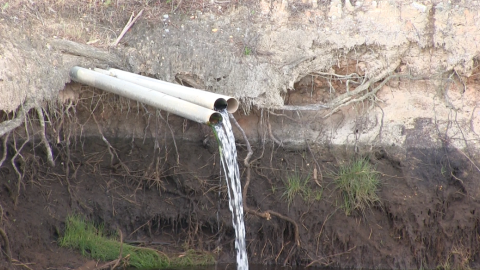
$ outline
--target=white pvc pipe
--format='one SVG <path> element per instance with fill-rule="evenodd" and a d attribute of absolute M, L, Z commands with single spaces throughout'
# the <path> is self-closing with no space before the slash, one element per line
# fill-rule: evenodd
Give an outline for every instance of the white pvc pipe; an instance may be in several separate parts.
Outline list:
<path fill-rule="evenodd" d="M 201 90 L 167 82 L 144 76 L 116 69 L 111 68 L 107 70 L 99 69 L 93 69 L 96 71 L 108 75 L 143 86 L 196 104 L 210 109 L 221 110 L 226 108 L 229 113 L 233 113 L 238 109 L 239 105 L 238 100 L 232 97 Z"/>
<path fill-rule="evenodd" d="M 128 98 L 147 104 L 159 109 L 164 110 L 199 123 L 210 124 L 215 124 L 222 121 L 222 117 L 220 113 L 197 105 L 142 86 L 87 69 L 75 66 L 70 71 L 70 76 L 72 80 L 81 83 L 101 89 Z"/>

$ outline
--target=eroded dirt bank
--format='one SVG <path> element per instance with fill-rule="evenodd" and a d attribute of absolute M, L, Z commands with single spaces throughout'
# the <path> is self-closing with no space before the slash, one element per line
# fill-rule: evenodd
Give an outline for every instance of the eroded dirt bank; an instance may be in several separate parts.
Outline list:
<path fill-rule="evenodd" d="M 246 211 L 246 226 L 249 261 L 259 263 L 297 265 L 325 265 L 353 268 L 409 269 L 444 267 L 478 267 L 479 193 L 478 170 L 465 154 L 451 148 L 375 148 L 355 154 L 352 146 L 342 147 L 327 145 L 288 150 L 268 141 L 265 145 L 255 144 L 250 183 L 246 193 L 246 206 L 257 213 Z M 30 141 L 21 151 L 23 158 L 17 157 L 16 166 L 24 175 L 20 185 L 11 162 L 5 162 L 0 171 L 2 179 L 1 200 L 3 208 L 2 228 L 8 233 L 12 258 L 24 263 L 33 263 L 34 269 L 78 267 L 85 261 L 73 252 L 58 247 L 57 241 L 63 230 L 66 214 L 80 213 L 112 230 L 119 228 L 124 232 L 125 240 L 152 246 L 166 252 L 191 248 L 210 251 L 218 256 L 219 261 L 230 262 L 234 260 L 234 236 L 228 204 L 225 183 L 219 179 L 218 153 L 214 138 L 207 131 L 207 137 L 191 141 L 182 140 L 182 119 L 171 117 L 169 121 L 175 131 L 176 147 L 171 139 L 171 133 L 166 129 L 159 139 L 145 138 L 105 137 L 111 145 L 110 153 L 105 141 L 98 137 L 72 137 L 69 151 L 66 145 L 55 145 L 56 168 L 47 167 L 47 158 L 38 142 Z M 328 173 L 360 153 L 367 155 L 380 174 L 381 184 L 379 195 L 381 202 L 362 212 L 355 212 L 347 216 L 340 206 L 342 200 Z M 296 196 L 290 206 L 283 195 L 286 178 L 295 173 L 312 176 L 307 186 L 316 192 L 321 192 L 321 197 L 316 199 Z M 418 122 L 414 129 L 406 131 L 407 141 L 415 141 L 423 134 L 426 122 Z M 241 161 L 248 154 L 240 137 L 238 144 L 243 183 L 246 179 L 246 170 Z M 405 151 L 406 159 L 400 160 L 391 153 Z M 142 122 L 148 119 L 130 115 L 130 119 Z M 15 152 L 10 149 L 7 161 Z"/>
<path fill-rule="evenodd" d="M 9 238 L 0 240 L 3 259 L 11 256 L 15 268 L 26 262 L 35 269 L 77 267 L 86 260 L 56 245 L 67 214 L 80 213 L 113 229 L 121 229 L 130 241 L 148 244 L 165 251 L 193 248 L 211 251 L 223 262 L 233 262 L 233 233 L 224 184 L 220 181 L 216 143 L 209 128 L 99 90 L 69 82 L 68 72 L 72 66 L 117 68 L 240 98 L 242 106 L 235 116 L 254 150 L 248 167 L 244 164 L 247 148 L 242 132 L 235 130 L 245 193 L 248 253 L 251 262 L 293 265 L 314 265 L 398 269 L 479 267 L 479 214 L 478 111 L 480 8 L 478 1 L 333 1 L 98 1 L 65 3 L 12 1 L 0 6 L 0 95 L 2 150 L 0 227 Z M 381 176 L 380 202 L 364 213 L 346 214 L 339 206 L 341 199 L 330 175 L 342 164 L 365 155 Z M 308 186 L 321 197 L 314 199 L 297 196 L 289 206 L 283 195 L 286 179 L 296 172 L 311 177 Z M 143 9 L 143 14 L 116 46 L 111 46 L 132 13 Z"/>

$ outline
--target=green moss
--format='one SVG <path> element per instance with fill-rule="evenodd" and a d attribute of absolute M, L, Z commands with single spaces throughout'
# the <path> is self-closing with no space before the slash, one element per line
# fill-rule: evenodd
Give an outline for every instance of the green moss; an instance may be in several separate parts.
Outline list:
<path fill-rule="evenodd" d="M 65 234 L 60 240 L 60 246 L 67 247 L 79 250 L 85 256 L 94 259 L 105 261 L 111 261 L 119 258 L 121 243 L 114 237 L 107 237 L 103 226 L 96 226 L 92 223 L 86 221 L 81 217 L 75 215 L 67 217 L 66 223 Z M 197 252 L 190 250 L 181 255 L 170 258 L 168 256 L 153 249 L 136 247 L 128 244 L 123 244 L 122 257 L 128 256 L 128 265 L 136 268 L 149 269 L 157 269 L 171 267 L 180 267 L 212 264 L 216 262 L 212 255 L 201 252 Z"/>

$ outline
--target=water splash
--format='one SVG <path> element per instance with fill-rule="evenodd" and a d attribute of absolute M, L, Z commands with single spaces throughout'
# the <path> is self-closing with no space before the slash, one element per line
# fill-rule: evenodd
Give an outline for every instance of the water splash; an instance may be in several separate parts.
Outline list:
<path fill-rule="evenodd" d="M 242 194 L 239 170 L 237 159 L 237 152 L 231 124 L 229 120 L 229 116 L 226 110 L 220 111 L 223 119 L 222 124 L 215 125 L 214 128 L 219 144 L 221 162 L 226 179 L 229 199 L 229 208 L 232 214 L 233 227 L 234 227 L 236 236 L 235 245 L 237 256 L 237 270 L 248 270 L 248 261 L 246 249 L 245 233 L 244 216 Z"/>

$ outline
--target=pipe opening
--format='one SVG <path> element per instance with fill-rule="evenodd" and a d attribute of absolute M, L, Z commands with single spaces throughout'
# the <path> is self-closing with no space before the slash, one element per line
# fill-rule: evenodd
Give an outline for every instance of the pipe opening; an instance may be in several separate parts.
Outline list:
<path fill-rule="evenodd" d="M 226 109 L 228 107 L 228 103 L 225 99 L 221 98 L 217 99 L 214 103 L 214 110 L 219 111 Z"/>
<path fill-rule="evenodd" d="M 219 113 L 216 112 L 212 114 L 209 119 L 209 123 L 206 124 L 208 124 L 215 125 L 221 123 L 223 119 L 220 113 Z"/>
<path fill-rule="evenodd" d="M 239 106 L 239 103 L 237 99 L 233 98 L 229 98 L 227 101 L 227 111 L 232 114 L 236 112 Z"/>

